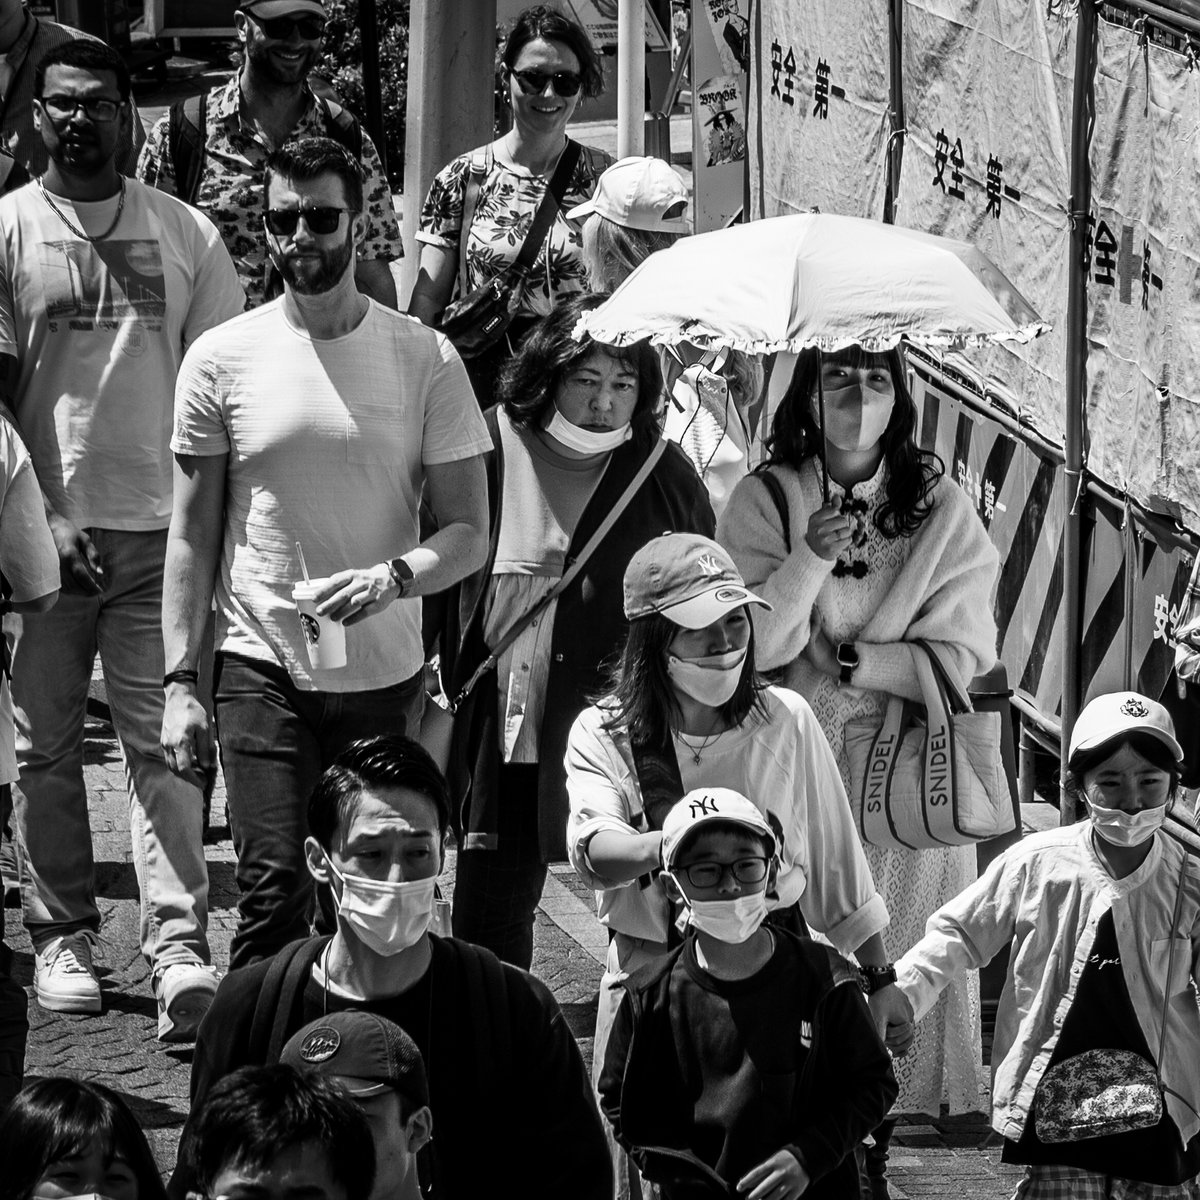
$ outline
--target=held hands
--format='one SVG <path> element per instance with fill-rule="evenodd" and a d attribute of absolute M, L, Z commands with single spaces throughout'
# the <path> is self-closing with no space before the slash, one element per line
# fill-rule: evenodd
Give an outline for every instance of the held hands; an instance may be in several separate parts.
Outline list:
<path fill-rule="evenodd" d="M 88 534 L 60 514 L 47 511 L 47 519 L 59 557 L 62 591 L 71 594 L 92 596 L 101 594 L 105 585 L 104 570 L 98 551 Z"/>
<path fill-rule="evenodd" d="M 805 539 L 810 549 L 820 558 L 832 561 L 851 548 L 852 526 L 850 519 L 843 515 L 839 506 L 831 503 L 815 511 L 810 517 Z"/>
<path fill-rule="evenodd" d="M 746 1174 L 737 1184 L 738 1192 L 747 1196 L 747 1200 L 797 1200 L 807 1189 L 811 1181 L 809 1174 L 794 1154 L 786 1149 L 781 1149 Z"/>
<path fill-rule="evenodd" d="M 878 1033 L 889 1051 L 896 1057 L 902 1057 L 907 1054 L 912 1045 L 915 1036 L 913 1010 L 908 999 L 896 984 L 889 984 L 867 998 L 867 1002 Z"/>
<path fill-rule="evenodd" d="M 346 570 L 329 577 L 311 581 L 319 589 L 314 597 L 317 613 L 350 626 L 382 611 L 398 596 L 398 589 L 385 562 L 371 567 Z"/>
<path fill-rule="evenodd" d="M 168 684 L 160 742 L 167 766 L 175 774 L 202 789 L 216 771 L 216 749 L 208 716 L 195 692 L 194 685 L 180 682 Z"/>
<path fill-rule="evenodd" d="M 840 667 L 837 661 L 834 644 L 823 629 L 823 619 L 819 610 L 814 608 L 811 616 L 809 639 L 802 653 L 814 668 L 826 675 L 836 678 L 840 677 Z"/>

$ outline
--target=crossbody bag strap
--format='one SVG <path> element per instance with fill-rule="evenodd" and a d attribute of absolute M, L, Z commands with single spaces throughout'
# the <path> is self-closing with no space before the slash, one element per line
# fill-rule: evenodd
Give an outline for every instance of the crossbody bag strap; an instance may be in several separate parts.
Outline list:
<path fill-rule="evenodd" d="M 1164 996 L 1158 1055 L 1154 1065 L 1161 1089 L 1162 1085 L 1162 1064 L 1165 1051 L 1167 1020 L 1169 1009 L 1171 980 L 1173 975 L 1173 966 L 1176 950 L 1177 934 L 1182 908 L 1188 856 L 1186 849 L 1183 855 L 1172 920 L 1169 945 L 1167 975 L 1164 985 Z"/>
<path fill-rule="evenodd" d="M 562 200 L 579 160 L 582 146 L 569 139 L 567 145 L 560 157 L 558 164 L 526 235 L 522 248 L 512 266 L 511 271 L 518 281 L 528 274 L 561 206 Z"/>
<path fill-rule="evenodd" d="M 477 153 L 472 153 L 469 159 L 467 180 L 464 196 L 464 206 L 459 238 L 457 294 L 460 299 L 467 295 L 467 243 L 474 219 L 482 184 L 490 172 L 491 162 L 491 148 L 489 144 L 484 150 L 481 158 Z"/>
<path fill-rule="evenodd" d="M 640 489 L 666 450 L 667 442 L 659 438 L 615 505 L 611 508 L 577 556 L 568 566 L 559 580 L 540 601 L 524 614 L 508 631 L 475 670 L 451 704 L 452 712 L 468 696 L 482 677 L 495 667 L 499 659 L 533 621 L 569 587 Z"/>

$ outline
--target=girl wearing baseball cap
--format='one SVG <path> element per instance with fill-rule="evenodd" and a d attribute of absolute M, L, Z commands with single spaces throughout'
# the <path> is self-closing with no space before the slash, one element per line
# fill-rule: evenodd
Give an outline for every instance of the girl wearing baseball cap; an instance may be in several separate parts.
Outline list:
<path fill-rule="evenodd" d="M 794 692 L 767 686 L 756 671 L 752 615 L 770 607 L 746 587 L 729 554 L 713 540 L 695 534 L 667 534 L 653 539 L 632 557 L 624 576 L 624 609 L 631 625 L 607 696 L 577 717 L 567 743 L 568 853 L 574 868 L 597 891 L 599 918 L 610 932 L 608 962 L 600 993 L 593 1063 L 596 1081 L 626 975 L 667 951 L 677 935 L 673 907 L 658 877 L 664 816 L 681 796 L 697 787 L 723 787 L 757 798 L 778 835 L 780 867 L 767 901 L 770 919 L 797 930 L 816 929 L 845 954 L 855 953 L 867 972 L 875 1018 L 880 1027 L 902 1012 L 879 935 L 889 920 L 854 827 L 835 759 L 808 703 Z M 901 1053 L 911 1033 L 896 1026 L 889 1039 Z"/>
<path fill-rule="evenodd" d="M 919 1021 L 950 980 L 984 964 L 1011 943 L 1009 974 L 999 1004 L 993 1053 L 993 1127 L 1006 1138 L 1003 1160 L 1027 1168 L 1015 1194 L 1023 1200 L 1195 1199 L 1200 1193 L 1200 1016 L 1196 1001 L 1197 962 L 1200 957 L 1200 861 L 1161 829 L 1177 788 L 1181 753 L 1170 715 L 1162 705 L 1134 692 L 1098 696 L 1085 707 L 1072 731 L 1067 771 L 1088 819 L 1027 837 L 995 861 L 981 879 L 930 917 L 927 934 L 896 964 L 900 987 Z"/>

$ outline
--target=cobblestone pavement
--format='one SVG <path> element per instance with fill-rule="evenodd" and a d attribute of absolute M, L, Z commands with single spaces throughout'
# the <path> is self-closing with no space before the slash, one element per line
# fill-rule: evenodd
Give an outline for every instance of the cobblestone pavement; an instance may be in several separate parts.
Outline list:
<path fill-rule="evenodd" d="M 94 1017 L 47 1013 L 32 998 L 32 952 L 16 912 L 8 912 L 9 941 L 15 951 L 17 980 L 29 988 L 31 1028 L 27 1064 L 28 1076 L 68 1073 L 101 1080 L 125 1095 L 145 1126 L 161 1165 L 169 1170 L 186 1110 L 191 1053 L 190 1047 L 165 1047 L 156 1041 L 156 1016 L 147 967 L 138 951 L 137 890 L 131 858 L 124 772 L 110 726 L 90 719 L 87 730 L 86 768 L 97 869 L 97 887 L 103 919 L 103 957 L 99 965 L 104 995 L 104 1012 Z M 1017 1171 L 1000 1163 L 999 1139 L 989 1131 L 983 1114 L 929 1121 L 913 1117 L 900 1124 L 893 1148 L 890 1172 L 892 1194 L 897 1197 L 987 1200 L 1011 1195 Z M 567 867 L 554 867 L 549 877 L 537 917 L 534 971 L 547 983 L 564 1009 L 585 1058 L 590 1059 L 596 997 L 606 942 L 594 915 L 592 896 Z M 219 783 L 212 808 L 213 835 L 207 851 L 210 879 L 210 935 L 215 963 L 224 971 L 236 916 L 233 853 L 226 834 L 223 789 Z M 453 888 L 453 856 L 444 881 Z"/>

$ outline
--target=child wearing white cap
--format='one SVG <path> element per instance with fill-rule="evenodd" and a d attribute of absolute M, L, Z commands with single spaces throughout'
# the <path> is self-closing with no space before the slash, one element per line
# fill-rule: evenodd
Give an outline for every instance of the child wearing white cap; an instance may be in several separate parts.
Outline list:
<path fill-rule="evenodd" d="M 834 950 L 764 924 L 767 892 L 779 867 L 777 837 L 767 817 L 743 795 L 726 788 L 698 788 L 673 806 L 663 824 L 661 850 L 667 888 L 683 903 L 693 934 L 669 957 L 629 977 L 608 1046 L 599 1086 L 602 1110 L 645 1178 L 659 1184 L 663 1198 L 695 1194 L 701 1180 L 720 1187 L 704 1194 L 738 1194 L 782 1200 L 853 1196 L 858 1188 L 853 1148 L 882 1119 L 898 1092 L 887 1053 L 875 1031 L 855 970 Z"/>
<path fill-rule="evenodd" d="M 1200 861 L 1160 830 L 1177 789 L 1181 749 L 1164 706 L 1132 691 L 1097 696 L 1082 711 L 1071 734 L 1068 767 L 1071 784 L 1087 810 L 1087 820 L 1027 837 L 995 861 L 982 878 L 931 916 L 925 937 L 896 963 L 899 984 L 919 1021 L 955 975 L 980 967 L 1011 943 L 1009 974 L 999 1003 L 993 1052 L 993 1128 L 1006 1137 L 1003 1160 L 1027 1168 L 1014 1194 L 1024 1200 L 1110 1200 L 1137 1196 L 1164 1200 L 1200 1197 L 1200 1029 L 1195 987 L 1200 956 Z"/>

